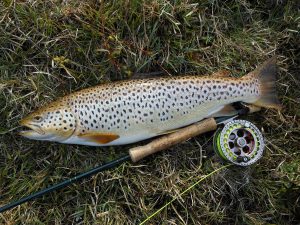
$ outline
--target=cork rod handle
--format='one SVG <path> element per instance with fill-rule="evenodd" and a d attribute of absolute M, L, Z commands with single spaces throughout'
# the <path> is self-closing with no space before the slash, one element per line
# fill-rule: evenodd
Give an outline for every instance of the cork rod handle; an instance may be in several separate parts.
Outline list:
<path fill-rule="evenodd" d="M 155 153 L 166 149 L 176 144 L 180 143 L 189 139 L 190 138 L 209 131 L 216 130 L 217 126 L 215 119 L 211 118 L 209 118 L 196 123 L 181 129 L 175 132 L 161 137 L 153 141 L 146 145 L 133 148 L 130 149 L 129 152 L 132 162 L 136 162 L 150 155 Z"/>

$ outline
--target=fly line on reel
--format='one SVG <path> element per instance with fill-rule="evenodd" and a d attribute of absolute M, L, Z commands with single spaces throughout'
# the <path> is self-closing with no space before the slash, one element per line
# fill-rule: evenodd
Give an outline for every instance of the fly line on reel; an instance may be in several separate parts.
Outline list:
<path fill-rule="evenodd" d="M 240 166 L 248 166 L 254 163 L 261 158 L 263 153 L 264 147 L 264 142 L 263 137 L 261 133 L 257 127 L 252 123 L 248 121 L 244 120 L 234 120 L 227 123 L 224 127 L 217 130 L 213 140 L 214 145 L 214 149 L 219 156 L 224 160 Z"/>

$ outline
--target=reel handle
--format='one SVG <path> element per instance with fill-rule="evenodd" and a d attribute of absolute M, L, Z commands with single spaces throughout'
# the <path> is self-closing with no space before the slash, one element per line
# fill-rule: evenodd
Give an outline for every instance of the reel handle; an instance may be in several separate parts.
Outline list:
<path fill-rule="evenodd" d="M 133 162 L 136 162 L 150 155 L 155 153 L 166 149 L 176 144 L 180 143 L 200 134 L 204 133 L 209 131 L 216 130 L 217 126 L 217 121 L 213 118 L 210 118 L 203 120 L 194 124 L 181 129 L 175 132 L 161 137 L 143 146 L 134 147 L 129 150 L 130 157 Z"/>

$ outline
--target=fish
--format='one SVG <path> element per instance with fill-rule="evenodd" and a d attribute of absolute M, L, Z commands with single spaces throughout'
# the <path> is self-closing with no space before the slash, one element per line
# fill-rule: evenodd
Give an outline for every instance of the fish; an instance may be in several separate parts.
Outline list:
<path fill-rule="evenodd" d="M 44 106 L 22 119 L 19 123 L 25 128 L 19 134 L 30 139 L 57 142 L 62 143 L 95 146 L 126 145 L 172 132 L 179 128 L 189 125 L 207 118 L 238 114 L 232 104 L 238 102 L 265 108 L 272 108 L 280 110 L 281 106 L 277 96 L 275 86 L 277 70 L 276 57 L 272 57 L 253 71 L 239 78 L 232 77 L 228 71 L 220 71 L 208 76 L 192 75 L 149 78 L 126 80 L 108 83 L 80 90 L 60 98 Z"/>

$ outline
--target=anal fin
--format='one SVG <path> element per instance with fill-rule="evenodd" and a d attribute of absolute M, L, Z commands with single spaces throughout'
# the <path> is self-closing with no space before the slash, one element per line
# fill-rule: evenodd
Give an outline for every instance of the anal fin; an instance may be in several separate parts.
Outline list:
<path fill-rule="evenodd" d="M 238 114 L 238 112 L 230 103 L 229 105 L 225 105 L 223 108 L 216 112 L 210 115 L 210 117 L 217 117 L 228 116 L 232 116 Z"/>

